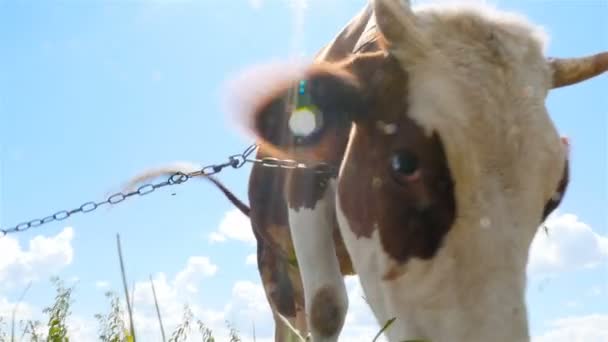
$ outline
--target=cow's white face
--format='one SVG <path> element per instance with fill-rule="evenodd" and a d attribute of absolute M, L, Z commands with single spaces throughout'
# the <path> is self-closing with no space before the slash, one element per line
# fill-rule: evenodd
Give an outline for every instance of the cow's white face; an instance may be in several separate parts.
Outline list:
<path fill-rule="evenodd" d="M 543 55 L 541 35 L 537 29 L 517 18 L 473 9 L 420 9 L 414 13 L 392 1 L 376 1 L 375 9 L 383 50 L 374 52 L 365 52 L 340 63 L 311 66 L 306 75 L 306 93 L 321 119 L 313 119 L 307 114 L 291 121 L 306 123 L 280 139 L 269 133 L 280 128 L 289 129 L 290 115 L 285 113 L 287 96 L 281 91 L 257 108 L 254 129 L 265 142 L 276 150 L 299 159 L 335 159 L 335 135 L 350 129 L 350 135 L 338 178 L 338 218 L 345 243 L 379 320 L 399 316 L 405 322 L 401 330 L 396 328 L 393 337 L 437 337 L 439 341 L 450 336 L 441 335 L 443 325 L 432 318 L 427 323 L 413 318 L 411 312 L 433 316 L 430 312 L 456 309 L 467 322 L 446 324 L 453 340 L 491 338 L 527 338 L 526 314 L 524 305 L 525 269 L 530 244 L 538 226 L 559 203 L 567 182 L 567 151 L 546 110 L 545 99 L 551 88 L 584 80 L 602 72 L 580 66 L 568 69 L 551 64 Z M 494 321 L 471 336 L 471 322 L 484 320 L 488 309 L 499 313 Z M 297 79 L 288 85 L 298 90 Z M 298 138 L 294 132 L 308 134 Z"/>
<path fill-rule="evenodd" d="M 372 58 L 374 62 L 360 61 L 361 67 L 351 67 L 368 99 L 365 108 L 355 119 L 339 180 L 339 198 L 344 220 L 356 237 L 377 238 L 384 253 L 378 265 L 380 279 L 394 279 L 405 273 L 412 258 L 425 261 L 423 275 L 427 268 L 441 270 L 443 275 L 436 280 L 442 283 L 449 274 L 446 269 L 524 269 L 530 243 L 565 174 L 566 151 L 545 107 L 545 98 L 552 85 L 552 71 L 542 52 L 542 42 L 536 30 L 522 21 L 475 10 L 460 9 L 452 12 L 428 8 L 417 12 L 417 27 L 411 26 L 412 35 L 399 30 L 400 18 L 379 14 L 379 24 L 387 40 L 389 55 Z M 469 283 L 461 286 L 471 288 L 477 284 Z M 479 265 L 483 259 L 488 265 Z M 481 281 L 471 277 L 470 282 Z M 518 279 L 519 288 L 524 284 Z"/>

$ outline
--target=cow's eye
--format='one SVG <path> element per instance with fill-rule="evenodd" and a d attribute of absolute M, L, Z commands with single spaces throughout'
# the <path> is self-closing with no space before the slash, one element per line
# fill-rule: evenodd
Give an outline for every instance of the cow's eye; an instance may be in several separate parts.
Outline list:
<path fill-rule="evenodd" d="M 399 174 L 407 177 L 414 176 L 418 168 L 418 161 L 416 157 L 410 153 L 402 151 L 394 154 L 391 159 L 391 167 L 393 171 Z"/>

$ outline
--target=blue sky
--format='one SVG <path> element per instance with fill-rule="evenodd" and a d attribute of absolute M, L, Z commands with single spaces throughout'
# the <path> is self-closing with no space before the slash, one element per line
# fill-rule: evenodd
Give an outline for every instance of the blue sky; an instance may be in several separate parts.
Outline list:
<path fill-rule="evenodd" d="M 364 0 L 320 1 L 238 0 L 20 1 L 0 0 L 0 226 L 4 227 L 97 200 L 118 189 L 130 177 L 147 168 L 181 160 L 205 164 L 221 162 L 229 155 L 241 152 L 250 142 L 230 123 L 222 109 L 223 85 L 240 71 L 253 64 L 290 57 L 296 53 L 311 57 L 363 7 Z M 142 330 L 157 331 L 149 317 L 148 274 L 152 274 L 163 287 L 167 315 L 180 314 L 180 302 L 189 301 L 206 318 L 213 321 L 232 320 L 247 334 L 255 316 L 258 337 L 271 336 L 256 268 L 245 261 L 255 250 L 246 222 L 217 191 L 205 182 L 194 181 L 105 209 L 0 239 L 0 316 L 17 299 L 26 281 L 33 280 L 24 310 L 35 316 L 54 296 L 47 278 L 56 274 L 69 281 L 78 280 L 74 313 L 85 335 L 95 328 L 86 325 L 94 313 L 105 310 L 104 289 L 121 290 L 115 243 L 116 232 L 121 235 L 129 282 L 137 282 L 136 307 L 142 307 Z M 534 269 L 530 274 L 528 300 L 533 335 L 554 340 L 581 329 L 590 336 L 608 336 L 608 215 L 608 142 L 608 77 L 602 76 L 577 85 L 553 91 L 546 102 L 559 131 L 572 139 L 570 189 L 553 221 L 554 233 L 548 241 L 539 241 Z M 544 27 L 551 36 L 548 55 L 570 57 L 608 50 L 608 0 L 494 1 L 499 8 L 518 11 Z M 238 196 L 246 200 L 249 165 L 240 170 L 225 170 L 220 177 Z M 369 327 L 371 323 L 357 303 L 352 324 Z M 349 282 L 352 293 L 360 290 L 354 282 Z"/>

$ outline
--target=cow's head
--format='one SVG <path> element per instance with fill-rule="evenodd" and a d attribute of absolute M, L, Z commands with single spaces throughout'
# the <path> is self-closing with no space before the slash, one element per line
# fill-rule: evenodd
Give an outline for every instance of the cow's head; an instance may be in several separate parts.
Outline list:
<path fill-rule="evenodd" d="M 256 108 L 252 126 L 264 145 L 280 155 L 300 159 L 322 161 L 333 153 L 336 133 L 348 130 L 350 134 L 338 177 L 338 206 L 341 225 L 357 237 L 375 239 L 384 252 L 385 262 L 379 265 L 381 279 L 390 280 L 417 269 L 433 272 L 451 271 L 480 273 L 472 277 L 462 276 L 459 280 L 465 282 L 493 275 L 487 270 L 517 272 L 514 286 L 523 288 L 523 277 L 530 244 L 537 227 L 558 204 L 567 182 L 567 151 L 545 107 L 545 99 L 550 90 L 586 80 L 608 69 L 608 53 L 573 59 L 549 59 L 544 56 L 542 36 L 537 29 L 519 18 L 486 10 L 422 8 L 414 12 L 400 0 L 374 2 L 381 49 L 357 54 L 337 63 L 311 65 L 300 77 L 280 84 L 272 96 L 261 99 Z"/>

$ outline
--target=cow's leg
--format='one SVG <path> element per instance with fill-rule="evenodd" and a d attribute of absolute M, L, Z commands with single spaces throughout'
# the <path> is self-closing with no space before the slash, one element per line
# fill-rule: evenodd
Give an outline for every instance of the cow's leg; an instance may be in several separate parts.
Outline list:
<path fill-rule="evenodd" d="M 289 219 L 292 237 L 303 283 L 306 313 L 309 328 L 313 341 L 337 341 L 339 334 L 342 329 L 348 305 L 348 301 L 345 284 L 341 273 L 333 238 L 333 234 L 335 226 L 334 199 L 335 184 L 330 183 L 322 195 L 313 200 L 307 198 L 306 203 L 297 207 L 292 203 L 289 210 Z"/>
<path fill-rule="evenodd" d="M 263 167 L 256 165 L 252 168 L 250 179 L 249 198 L 251 205 L 251 212 L 250 216 L 253 231 L 257 241 L 258 249 L 258 267 L 267 298 L 272 309 L 275 326 L 275 342 L 298 341 L 295 337 L 291 339 L 291 331 L 279 318 L 278 313 L 284 318 L 303 335 L 307 335 L 307 327 L 304 316 L 304 297 L 302 281 L 297 264 L 288 222 L 286 201 L 283 196 L 286 173 L 282 170 Z M 258 154 L 257 159 L 265 156 Z"/>
<path fill-rule="evenodd" d="M 293 340 L 293 335 L 289 328 L 279 318 L 278 313 L 282 316 L 293 326 L 300 329 L 297 325 L 298 312 L 296 302 L 297 292 L 302 292 L 297 290 L 297 284 L 293 284 L 292 275 L 288 268 L 293 266 L 288 265 L 288 261 L 273 249 L 278 246 L 270 246 L 262 240 L 258 238 L 258 268 L 262 282 L 263 287 L 269 304 L 273 312 L 273 317 L 275 325 L 275 334 L 274 338 L 275 342 L 281 342 Z"/>
<path fill-rule="evenodd" d="M 308 328 L 304 304 L 304 297 L 302 281 L 298 268 L 294 269 L 290 269 L 288 273 L 291 280 L 291 284 L 294 290 L 293 293 L 293 299 L 295 307 L 295 317 L 282 317 L 287 319 L 293 328 L 297 330 L 300 336 L 304 337 L 308 335 Z M 284 325 L 277 315 L 275 315 L 275 322 L 277 325 L 275 329 L 275 342 L 289 342 L 291 341 L 296 342 L 301 340 L 288 328 Z"/>
<path fill-rule="evenodd" d="M 288 274 L 291 281 L 292 286 L 294 290 L 293 293 L 296 313 L 294 321 L 292 324 L 298 331 L 302 336 L 306 336 L 309 332 L 307 323 L 306 319 L 305 304 L 303 284 L 301 274 L 296 262 L 295 261 L 295 251 L 291 248 L 291 255 L 293 256 L 290 260 L 288 268 Z"/>

